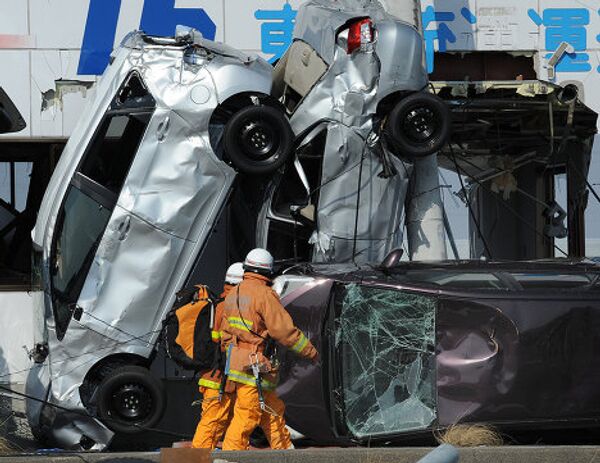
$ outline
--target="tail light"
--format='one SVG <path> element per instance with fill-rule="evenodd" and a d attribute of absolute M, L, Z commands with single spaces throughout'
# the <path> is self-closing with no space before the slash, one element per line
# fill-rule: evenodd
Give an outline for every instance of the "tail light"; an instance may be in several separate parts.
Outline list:
<path fill-rule="evenodd" d="M 362 18 L 350 23 L 349 27 L 340 33 L 339 36 L 347 35 L 347 41 L 346 50 L 348 54 L 350 54 L 357 49 L 363 46 L 374 42 L 375 38 L 375 34 L 372 22 L 370 18 Z"/>

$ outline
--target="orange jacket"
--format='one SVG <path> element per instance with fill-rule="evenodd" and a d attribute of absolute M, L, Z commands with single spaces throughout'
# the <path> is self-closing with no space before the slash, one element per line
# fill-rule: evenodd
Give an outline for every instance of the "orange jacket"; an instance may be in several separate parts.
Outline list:
<path fill-rule="evenodd" d="M 219 390 L 220 388 L 222 378 L 222 374 L 220 370 L 209 370 L 202 373 L 199 382 L 198 381 L 199 386 Z M 219 343 L 221 342 L 221 329 L 224 307 L 224 300 L 220 301 L 215 308 L 215 313 L 214 324 L 212 332 L 212 338 L 214 342 Z M 225 299 L 228 294 L 236 287 L 233 285 L 225 284 L 222 294 L 220 296 L 221 299 Z"/>
<path fill-rule="evenodd" d="M 268 285 L 269 279 L 261 275 L 247 272 L 244 276 L 244 280 L 233 290 L 229 293 L 224 302 L 223 320 L 221 325 L 222 337 L 222 344 L 228 353 L 229 374 L 228 379 L 240 383 L 254 385 L 254 379 L 248 369 L 249 364 L 248 353 L 255 353 L 262 354 L 266 346 L 267 339 L 271 338 L 296 353 L 311 360 L 316 358 L 318 353 L 304 333 L 295 326 L 290 315 L 281 304 L 278 296 Z M 241 355 L 233 355 L 230 346 L 235 346 L 238 352 L 243 351 Z M 261 361 L 267 361 L 260 354 Z"/>

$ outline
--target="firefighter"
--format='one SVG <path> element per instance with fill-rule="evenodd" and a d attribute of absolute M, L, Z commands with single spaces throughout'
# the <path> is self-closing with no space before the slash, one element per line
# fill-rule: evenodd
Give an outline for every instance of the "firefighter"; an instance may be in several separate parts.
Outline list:
<path fill-rule="evenodd" d="M 277 380 L 277 368 L 275 360 L 267 357 L 265 350 L 273 340 L 298 354 L 315 362 L 318 360 L 318 352 L 307 338 L 294 324 L 290 316 L 281 304 L 278 295 L 270 288 L 273 271 L 273 256 L 265 249 L 254 249 L 247 256 L 244 263 L 244 280 L 225 298 L 222 327 L 222 344 L 226 352 L 227 360 L 226 372 L 228 380 L 235 386 L 235 400 L 233 418 L 226 432 L 223 444 L 223 450 L 246 450 L 249 446 L 249 436 L 256 427 L 260 425 L 273 449 L 282 449 L 293 448 L 288 430 L 285 427 L 284 415 L 285 407 L 274 391 Z"/>
<path fill-rule="evenodd" d="M 201 393 L 203 397 L 201 418 L 192 441 L 192 448 L 214 449 L 227 428 L 231 417 L 234 397 L 230 393 L 226 393 L 223 388 L 223 380 L 221 371 L 217 369 L 204 372 L 198 382 Z M 222 300 L 243 280 L 243 263 L 239 262 L 230 266 L 226 274 L 224 288 L 221 296 Z M 217 343 L 221 343 L 221 323 L 223 311 L 223 300 L 216 306 L 214 326 L 212 333 L 212 340 Z"/>

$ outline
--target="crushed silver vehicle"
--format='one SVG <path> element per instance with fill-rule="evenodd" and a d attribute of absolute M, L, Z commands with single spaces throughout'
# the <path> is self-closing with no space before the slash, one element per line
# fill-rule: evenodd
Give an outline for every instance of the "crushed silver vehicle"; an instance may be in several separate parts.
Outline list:
<path fill-rule="evenodd" d="M 245 55 L 226 46 L 203 40 L 193 31 L 183 29 L 179 37 L 168 39 L 134 33 L 125 40 L 98 86 L 96 96 L 71 137 L 48 188 L 33 232 L 34 256 L 39 278 L 38 305 L 45 322 L 44 337 L 37 346 L 39 366 L 31 372 L 27 385 L 28 394 L 47 403 L 30 400 L 28 417 L 35 434 L 65 448 L 102 447 L 109 442 L 114 432 L 134 432 L 156 425 L 164 410 L 166 397 L 161 383 L 145 368 L 153 357 L 165 315 L 173 303 L 176 292 L 185 285 L 229 197 L 237 171 L 251 166 L 263 172 L 278 168 L 291 148 L 292 134 L 285 116 L 271 97 L 272 67 L 259 57 Z M 273 134 L 267 147 L 261 129 L 266 120 Z M 221 138 L 229 145 L 229 160 L 222 160 Z M 231 137 L 232 128 L 241 132 Z M 250 161 L 243 163 L 246 153 Z"/>
<path fill-rule="evenodd" d="M 227 265 L 258 244 L 271 248 L 281 264 L 299 261 L 327 262 L 376 261 L 403 240 L 401 219 L 406 215 L 411 258 L 445 259 L 445 241 L 435 153 L 446 142 L 450 122 L 444 102 L 426 92 L 428 85 L 420 25 L 392 17 L 377 1 L 314 1 L 306 3 L 299 12 L 293 45 L 275 69 L 261 59 L 201 38 L 195 31 L 182 28 L 175 38 L 153 37 L 134 32 L 125 40 L 98 86 L 96 97 L 69 141 L 44 198 L 33 235 L 35 263 L 39 280 L 38 303 L 42 336 L 36 348 L 38 365 L 30 374 L 28 418 L 36 435 L 64 448 L 104 448 L 116 434 L 131 434 L 155 428 L 167 406 L 164 384 L 150 369 L 157 356 L 162 324 L 180 289 L 198 282 L 219 286 Z"/>
<path fill-rule="evenodd" d="M 393 249 L 402 245 L 403 215 L 405 207 L 409 248 L 412 258 L 433 260 L 445 258 L 445 241 L 435 153 L 444 146 L 450 134 L 451 118 L 445 102 L 429 92 L 429 83 L 425 63 L 419 1 L 396 2 L 394 11 L 402 17 L 392 16 L 377 0 L 313 0 L 303 4 L 297 14 L 293 44 L 275 67 L 273 93 L 285 105 L 296 139 L 295 163 L 273 182 L 259 220 L 258 243 L 274 252 L 278 260 L 324 262 L 379 262 Z"/>

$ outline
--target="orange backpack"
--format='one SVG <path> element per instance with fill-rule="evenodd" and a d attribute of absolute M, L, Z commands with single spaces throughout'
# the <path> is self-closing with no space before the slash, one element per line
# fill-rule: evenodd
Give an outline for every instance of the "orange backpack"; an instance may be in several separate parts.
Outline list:
<path fill-rule="evenodd" d="M 220 345 L 212 341 L 212 330 L 214 326 L 215 307 L 220 300 L 212 295 L 208 287 L 198 285 L 191 289 L 180 291 L 177 295 L 176 301 L 173 308 L 165 321 L 165 331 L 166 349 L 170 358 L 183 368 L 196 371 L 216 368 L 220 355 Z"/>

